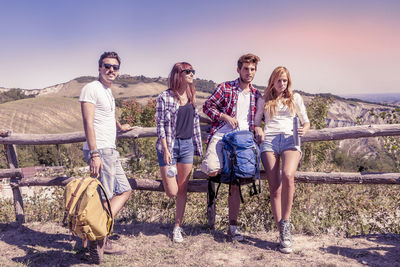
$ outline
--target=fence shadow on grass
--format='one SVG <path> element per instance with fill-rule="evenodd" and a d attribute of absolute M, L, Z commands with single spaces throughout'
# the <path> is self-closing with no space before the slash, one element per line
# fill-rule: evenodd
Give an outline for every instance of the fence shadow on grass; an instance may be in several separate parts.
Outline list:
<path fill-rule="evenodd" d="M 118 235 L 131 235 L 138 236 L 142 234 L 147 236 L 164 235 L 167 237 L 171 238 L 172 235 L 173 223 L 132 223 L 130 224 L 117 224 L 114 229 L 115 239 L 118 239 Z M 214 241 L 218 243 L 222 243 L 231 242 L 231 239 L 227 236 L 226 231 L 217 230 L 211 229 L 208 226 L 201 224 L 197 225 L 182 225 L 183 229 L 186 236 L 198 236 L 203 234 L 207 234 L 214 239 Z M 263 249 L 272 250 L 276 250 L 278 246 L 278 243 L 260 239 L 243 234 L 244 238 L 243 244 L 245 244 Z"/>
<path fill-rule="evenodd" d="M 372 235 L 358 236 L 354 236 L 350 238 L 366 238 L 366 240 L 374 242 L 371 246 L 366 248 L 362 248 L 338 246 L 330 246 L 326 248 L 321 248 L 320 250 L 333 254 L 342 256 L 357 260 L 359 263 L 364 264 L 370 266 L 393 266 L 393 264 L 398 265 L 400 261 L 400 235 L 392 234 L 370 234 Z"/>
<path fill-rule="evenodd" d="M 113 232 L 114 234 L 139 236 L 141 234 L 148 236 L 162 235 L 171 236 L 172 230 L 175 224 L 171 223 L 159 223 L 153 222 L 149 223 L 145 222 L 141 223 L 133 222 L 134 223 L 122 224 L 115 224 Z M 212 231 L 205 225 L 200 224 L 198 225 L 183 225 L 182 227 L 186 235 L 195 236 L 206 233 L 210 233 Z"/>
<path fill-rule="evenodd" d="M 71 235 L 62 233 L 50 234 L 33 230 L 23 225 L 17 225 L 16 223 L 6 224 L 0 223 L 0 229 L 1 235 L 0 240 L 14 247 L 9 249 L 15 250 L 17 248 L 22 250 L 27 254 L 23 256 L 9 259 L 17 263 L 21 263 L 27 266 L 71 266 L 71 265 L 88 263 L 83 252 L 79 253 L 74 247 L 75 242 L 71 240 Z M 11 251 L 9 254 L 13 254 Z"/>

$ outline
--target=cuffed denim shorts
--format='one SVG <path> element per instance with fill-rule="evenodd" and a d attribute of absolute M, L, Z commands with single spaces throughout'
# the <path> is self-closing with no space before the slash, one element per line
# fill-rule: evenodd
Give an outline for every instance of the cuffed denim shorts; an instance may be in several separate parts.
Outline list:
<path fill-rule="evenodd" d="M 172 161 L 172 165 L 176 165 L 176 162 L 186 164 L 193 164 L 194 148 L 192 137 L 187 139 L 175 139 L 175 141 L 173 149 Z M 164 160 L 163 154 L 161 151 L 157 151 L 157 155 L 160 167 L 167 166 L 167 165 Z"/>
<path fill-rule="evenodd" d="M 300 152 L 301 154 L 301 151 L 300 146 L 295 146 L 294 143 L 293 135 L 278 134 L 276 135 L 266 135 L 263 142 L 260 147 L 260 152 L 273 152 L 276 154 L 281 155 L 283 151 L 290 150 L 296 150 Z"/>
<path fill-rule="evenodd" d="M 106 192 L 108 198 L 111 199 L 114 194 L 119 195 L 123 193 L 132 189 L 123 169 L 121 163 L 119 159 L 120 155 L 116 149 L 112 148 L 105 148 L 101 149 L 98 149 L 101 161 L 103 165 L 103 169 L 98 178 L 102 184 Z M 90 158 L 88 150 L 83 150 L 84 160 L 90 164 Z M 101 192 L 102 197 L 105 201 L 102 191 Z"/>

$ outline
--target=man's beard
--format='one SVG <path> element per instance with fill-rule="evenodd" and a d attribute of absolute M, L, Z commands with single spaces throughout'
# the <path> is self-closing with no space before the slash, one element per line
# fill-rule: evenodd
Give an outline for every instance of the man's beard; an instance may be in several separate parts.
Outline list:
<path fill-rule="evenodd" d="M 252 77 L 250 81 L 245 81 L 242 77 L 241 75 L 239 78 L 242 83 L 252 83 L 250 82 L 254 79 Z"/>

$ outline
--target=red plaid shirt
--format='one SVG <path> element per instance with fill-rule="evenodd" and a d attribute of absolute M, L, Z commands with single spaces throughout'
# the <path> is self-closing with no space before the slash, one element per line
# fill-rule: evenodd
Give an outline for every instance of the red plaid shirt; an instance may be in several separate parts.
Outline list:
<path fill-rule="evenodd" d="M 205 102 L 203 106 L 203 111 L 212 121 L 212 129 L 207 139 L 207 143 L 209 142 L 214 133 L 215 133 L 227 123 L 219 118 L 222 114 L 226 114 L 232 117 L 236 116 L 234 109 L 237 103 L 238 99 L 239 79 L 238 79 L 234 81 L 229 81 L 221 84 L 217 87 L 213 93 Z M 252 132 L 254 129 L 254 121 L 256 110 L 256 104 L 259 97 L 261 97 L 261 93 L 250 84 L 250 121 L 249 128 Z"/>

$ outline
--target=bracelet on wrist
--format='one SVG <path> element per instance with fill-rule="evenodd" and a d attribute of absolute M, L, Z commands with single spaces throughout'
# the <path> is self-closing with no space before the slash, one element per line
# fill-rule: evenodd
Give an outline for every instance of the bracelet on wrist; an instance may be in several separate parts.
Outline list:
<path fill-rule="evenodd" d="M 91 155 L 95 154 L 99 154 L 99 152 L 96 148 L 95 150 L 90 150 L 89 153 Z"/>

